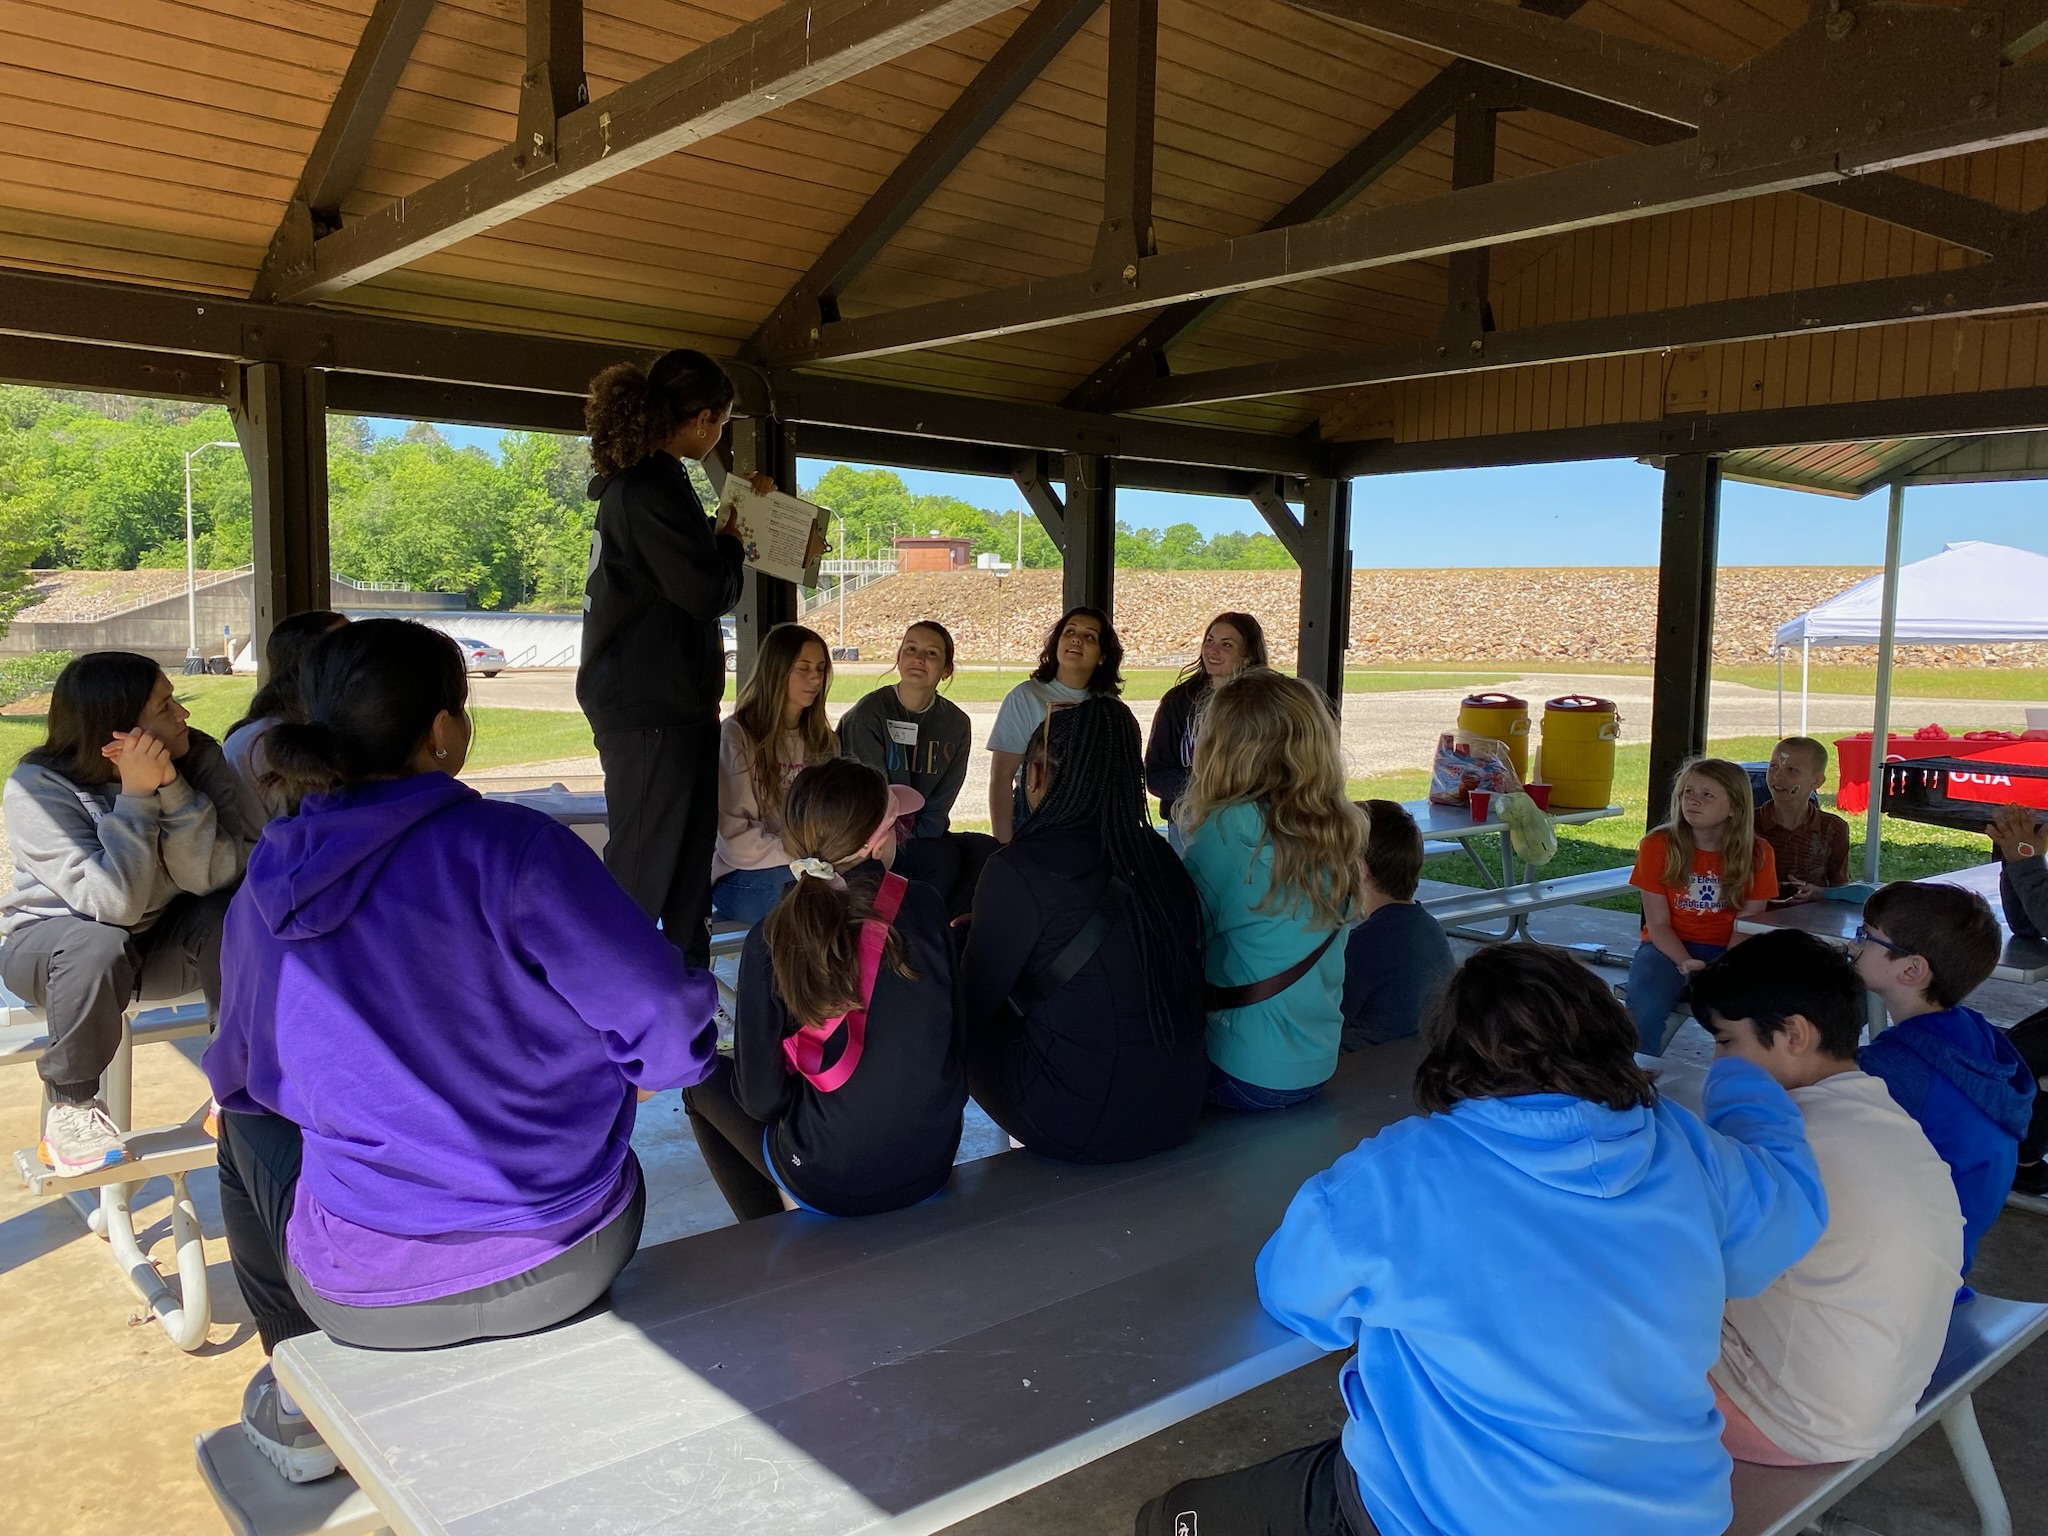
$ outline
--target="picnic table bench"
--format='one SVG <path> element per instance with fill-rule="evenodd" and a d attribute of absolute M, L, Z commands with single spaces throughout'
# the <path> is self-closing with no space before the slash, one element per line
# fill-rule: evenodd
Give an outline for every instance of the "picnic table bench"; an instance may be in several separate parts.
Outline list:
<path fill-rule="evenodd" d="M 217 1145 L 201 1124 L 202 1104 L 184 1123 L 139 1129 L 133 1127 L 133 1050 L 139 1044 L 206 1036 L 214 1024 L 204 996 L 196 992 L 179 997 L 133 1002 L 124 1015 L 122 1040 L 101 1081 L 109 1118 L 126 1135 L 127 1161 L 87 1174 L 64 1177 L 41 1165 L 35 1144 L 15 1151 L 15 1169 L 32 1195 L 68 1197 L 91 1232 L 107 1240 L 111 1257 L 169 1337 L 181 1349 L 192 1351 L 204 1344 L 210 1320 L 210 1298 L 200 1226 L 185 1178 L 190 1171 L 215 1164 Z M 159 1175 L 171 1184 L 171 1223 L 179 1285 L 175 1291 L 138 1243 L 130 1204 L 138 1186 Z M 0 1064 L 33 1065 L 51 1044 L 43 1010 L 0 990 Z"/>
<path fill-rule="evenodd" d="M 1542 880 L 1516 859 L 1506 825 L 1491 814 L 1476 823 L 1467 807 L 1437 805 L 1425 799 L 1402 803 L 1425 838 L 1425 854 L 1436 854 L 1453 845 L 1464 853 L 1484 883 L 1459 896 L 1427 899 L 1422 902 L 1447 930 L 1460 937 L 1487 942 L 1527 938 L 1529 915 L 1558 906 L 1582 904 L 1627 892 L 1629 867 Z M 1600 808 L 1546 812 L 1554 825 L 1574 825 L 1621 816 L 1622 807 L 1611 805 Z M 1497 856 L 1491 865 L 1473 844 L 1488 837 L 1497 841 Z M 1503 931 L 1487 931 L 1473 925 L 1506 919 Z"/>

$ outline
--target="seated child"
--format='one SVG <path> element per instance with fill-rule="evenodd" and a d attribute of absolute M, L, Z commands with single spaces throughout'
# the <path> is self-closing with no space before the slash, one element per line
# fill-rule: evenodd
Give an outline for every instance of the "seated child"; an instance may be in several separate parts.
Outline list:
<path fill-rule="evenodd" d="M 1810 1248 L 1826 1223 L 1825 1199 L 1796 1105 L 1762 1068 L 1740 1059 L 1714 1062 L 1705 1084 L 1705 1122 L 1661 1096 L 1634 1057 L 1635 1029 L 1605 983 L 1564 953 L 1532 943 L 1483 948 L 1455 972 L 1433 1014 L 1414 1094 L 1424 1112 L 1372 1136 L 1301 1187 L 1255 1265 L 1260 1298 L 1270 1315 L 1324 1349 L 1355 1349 L 1338 1383 L 1348 1417 L 1342 1437 L 1248 1470 L 1183 1483 L 1139 1513 L 1138 1536 L 1249 1532 L 1328 1536 L 1720 1536 L 1731 1518 L 1730 1469 L 1710 1384 L 1727 1298 L 1758 1294 Z"/>
<path fill-rule="evenodd" d="M 948 919 L 937 891 L 891 873 L 898 819 L 920 809 L 921 797 L 866 765 L 843 757 L 805 767 L 788 790 L 780 828 L 793 881 L 787 893 L 749 933 L 741 957 L 733 1051 L 684 1096 L 692 1131 L 719 1188 L 741 1221 L 779 1213 L 783 1191 L 807 1208 L 832 1216 L 867 1215 L 914 1205 L 945 1186 L 962 1133 L 967 1084 L 958 1044 Z"/>
<path fill-rule="evenodd" d="M 1798 1104 L 1826 1194 L 1828 1227 L 1809 1253 L 1757 1297 L 1729 1301 L 1723 1321 L 1720 1358 L 1711 1373 L 1727 1426 L 1722 1439 L 1736 1458 L 1775 1466 L 1855 1460 L 1889 1447 L 1906 1428 L 1940 1358 L 1962 1264 L 1962 1214 L 1949 1172 L 1916 1122 L 1893 1099 L 1883 1082 L 1857 1068 L 1856 1049 L 1863 1022 L 1863 990 L 1849 957 L 1808 934 L 1780 931 L 1758 936 L 1709 965 L 1692 983 L 1695 1014 L 1716 1040 L 1716 1056 L 1746 1059 L 1767 1071 Z"/>
<path fill-rule="evenodd" d="M 1036 1152 L 1072 1161 L 1115 1162 L 1147 1156 L 1185 1141 L 1196 1129 L 1208 1086 L 1200 904 L 1192 879 L 1147 816 L 1136 720 L 1121 700 L 1098 695 L 1052 715 L 1032 737 L 1023 762 L 1028 818 L 986 863 L 975 897 L 973 923 L 960 963 L 967 1080 L 972 1094 L 1003 1131 Z"/>
<path fill-rule="evenodd" d="M 1718 759 L 1696 759 L 1684 765 L 1673 782 L 1668 820 L 1643 839 L 1630 883 L 1640 890 L 1644 918 L 1642 941 L 1632 961 L 1627 982 L 1627 1009 L 1638 1027 L 1641 1051 L 1660 1056 L 1669 1040 L 1671 1012 L 1684 997 L 1691 977 L 1735 942 L 1736 917 L 1758 914 L 1779 891 L 1772 846 L 1754 835 L 1754 799 L 1748 776 L 1737 764 Z"/>
<path fill-rule="evenodd" d="M 716 1052 L 716 984 L 708 972 L 687 968 L 578 836 L 538 811 L 484 799 L 457 779 L 471 739 L 463 655 L 450 637 L 412 622 L 373 618 L 333 631 L 310 647 L 300 672 L 301 720 L 279 722 L 265 737 L 270 782 L 300 808 L 265 830 L 227 917 L 221 1026 L 202 1063 L 220 1105 L 219 1191 L 231 1262 L 267 1355 L 280 1340 L 315 1331 L 361 1349 L 424 1349 L 550 1328 L 600 1298 L 636 1250 L 647 1196 L 631 1144 L 638 1094 L 697 1082 Z M 336 1459 L 265 1364 L 244 1393 L 244 1434 L 293 1482 L 332 1474 Z"/>
<path fill-rule="evenodd" d="M 1771 797 L 1755 810 L 1755 833 L 1774 849 L 1781 899 L 1814 900 L 1827 888 L 1845 885 L 1849 879 L 1849 827 L 1844 818 L 1822 810 L 1812 797 L 1826 780 L 1829 759 L 1826 746 L 1811 738 L 1797 735 L 1781 741 L 1774 749 L 1765 775 Z"/>
<path fill-rule="evenodd" d="M 125 1145 L 100 1095 L 100 1080 L 121 1046 L 125 1006 L 137 996 L 166 999 L 200 988 L 219 1006 L 221 933 L 229 898 L 262 827 L 261 813 L 242 789 L 218 742 L 187 725 L 189 716 L 157 662 L 133 652 L 94 652 L 69 661 L 53 685 L 46 741 L 25 753 L 0 794 L 15 879 L 0 909 L 6 941 L 0 976 L 15 995 L 45 1009 L 51 1044 L 37 1062 L 45 1090 L 40 1159 L 59 1174 L 81 1175 L 126 1159 Z"/>
<path fill-rule="evenodd" d="M 1865 908 L 1856 961 L 1860 977 L 1883 1002 L 1894 1024 L 1858 1053 L 1862 1069 L 1883 1080 L 1893 1096 L 1919 1123 L 1952 1172 L 1965 1221 L 1962 1273 L 1968 1274 L 1978 1242 L 1995 1219 L 2013 1185 L 2019 1141 L 2027 1134 L 2036 1091 L 2033 1075 L 2006 1035 L 1961 1001 L 1991 975 L 2002 950 L 2002 933 L 1983 898 L 1957 886 L 1894 881 L 1874 894 Z"/>
<path fill-rule="evenodd" d="M 1249 669 L 1217 690 L 1206 708 L 1190 781 L 1175 810 L 1185 841 L 1184 861 L 1203 903 L 1211 1102 L 1236 1110 L 1278 1110 L 1312 1098 L 1335 1071 L 1343 1029 L 1344 931 L 1362 906 L 1366 816 L 1343 794 L 1345 772 L 1338 729 L 1327 699 L 1311 685 L 1272 669 Z"/>
<path fill-rule="evenodd" d="M 1989 831 L 2000 863 L 2000 896 L 2006 919 L 2015 936 L 2039 941 L 2048 930 L 2048 813 L 2015 804 L 2001 806 Z M 2037 1198 L 2048 1194 L 2048 1092 L 2038 1092 L 2031 1127 L 2020 1148 L 2014 1191 Z M 2037 1084 L 2048 1075 L 2048 1007 L 2021 1020 L 2008 1031 L 2008 1038 L 2036 1076 Z"/>
<path fill-rule="evenodd" d="M 1371 821 L 1365 855 L 1364 919 L 1346 939 L 1342 1049 L 1347 1052 L 1417 1034 L 1425 1007 L 1456 965 L 1440 924 L 1414 900 L 1423 854 L 1423 839 L 1415 821 L 1398 802 L 1377 799 L 1360 803 Z"/>

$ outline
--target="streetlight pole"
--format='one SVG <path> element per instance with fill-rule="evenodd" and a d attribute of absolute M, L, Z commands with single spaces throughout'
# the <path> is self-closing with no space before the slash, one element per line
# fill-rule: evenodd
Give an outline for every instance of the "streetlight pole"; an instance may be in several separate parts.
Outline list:
<path fill-rule="evenodd" d="M 183 670 L 187 674 L 204 673 L 205 665 L 197 644 L 195 551 L 192 497 L 192 464 L 196 456 L 211 448 L 239 448 L 239 442 L 218 440 L 202 444 L 184 454 L 185 488 L 185 536 L 187 560 L 188 650 Z"/>
<path fill-rule="evenodd" d="M 847 573 L 845 569 L 847 562 L 845 518 L 842 513 L 839 519 L 840 529 L 840 567 L 838 583 L 839 630 L 839 642 L 841 653 L 845 650 L 846 638 L 845 598 Z"/>

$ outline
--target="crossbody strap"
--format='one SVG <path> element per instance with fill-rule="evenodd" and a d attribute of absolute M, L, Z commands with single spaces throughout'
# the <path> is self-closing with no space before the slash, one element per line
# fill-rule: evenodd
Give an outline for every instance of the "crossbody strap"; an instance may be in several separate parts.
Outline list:
<path fill-rule="evenodd" d="M 1270 999 L 1289 989 L 1314 967 L 1344 930 L 1340 927 L 1334 930 L 1311 952 L 1286 970 L 1260 981 L 1240 986 L 1224 987 L 1205 982 L 1205 1006 L 1211 1012 L 1247 1007 Z"/>
<path fill-rule="evenodd" d="M 788 1070 L 804 1077 L 820 1092 L 831 1093 L 851 1078 L 863 1053 L 867 1012 L 879 974 L 891 925 L 899 912 L 909 882 L 892 872 L 884 874 L 874 907 L 874 917 L 863 923 L 860 941 L 859 1005 L 840 1016 L 804 1026 L 781 1041 Z M 847 1035 L 838 1059 L 829 1068 L 822 1065 L 830 1039 L 843 1025 Z"/>
<path fill-rule="evenodd" d="M 1069 982 L 1100 948 L 1131 893 L 1123 878 L 1112 876 L 1108 883 L 1100 906 L 1046 967 L 1020 980 L 1006 999 L 1006 1004 L 1020 1021 Z"/>

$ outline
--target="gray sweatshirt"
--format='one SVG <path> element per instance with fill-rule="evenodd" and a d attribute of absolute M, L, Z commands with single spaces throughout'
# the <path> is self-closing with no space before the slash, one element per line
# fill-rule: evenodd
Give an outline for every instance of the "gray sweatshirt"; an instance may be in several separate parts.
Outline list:
<path fill-rule="evenodd" d="M 237 881 L 262 825 L 216 741 L 194 729 L 186 755 L 177 762 L 178 778 L 150 795 L 122 794 L 118 781 L 82 787 L 52 767 L 25 761 L 7 778 L 0 802 L 14 867 L 13 888 L 0 903 L 0 933 L 10 934 L 34 920 L 68 915 L 138 931 L 148 928 L 177 895 L 208 895 Z"/>

